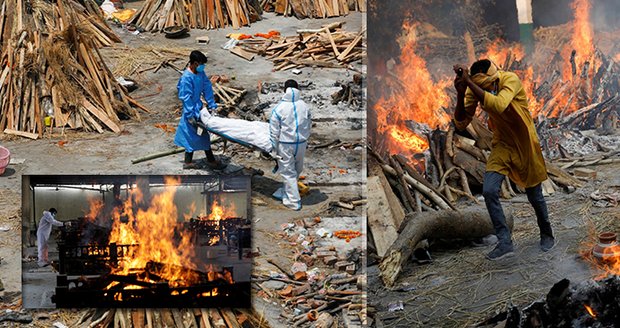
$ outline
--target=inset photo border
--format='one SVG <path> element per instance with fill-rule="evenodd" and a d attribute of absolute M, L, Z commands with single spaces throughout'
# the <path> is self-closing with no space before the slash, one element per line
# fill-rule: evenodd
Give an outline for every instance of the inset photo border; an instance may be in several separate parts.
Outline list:
<path fill-rule="evenodd" d="M 22 281 L 23 303 L 24 308 L 145 307 L 227 307 L 246 308 L 251 306 L 250 283 L 252 265 L 251 252 L 251 203 L 250 198 L 251 180 L 249 176 L 73 175 L 23 175 L 22 182 L 28 191 L 22 194 L 23 228 L 23 251 Z"/>

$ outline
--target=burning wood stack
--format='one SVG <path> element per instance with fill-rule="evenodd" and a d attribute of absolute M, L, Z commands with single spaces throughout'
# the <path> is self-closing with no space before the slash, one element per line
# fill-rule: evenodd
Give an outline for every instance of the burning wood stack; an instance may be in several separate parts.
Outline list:
<path fill-rule="evenodd" d="M 366 12 L 366 1 L 362 0 L 262 0 L 261 5 L 264 10 L 268 12 L 274 12 L 281 15 L 290 16 L 294 16 L 300 19 L 307 18 L 324 18 L 348 15 L 350 11 Z"/>
<path fill-rule="evenodd" d="M 120 120 L 139 116 L 134 106 L 147 110 L 128 96 L 126 90 L 117 82 L 100 55 L 98 47 L 120 41 L 108 28 L 99 16 L 97 6 L 90 0 L 78 2 L 63 0 L 52 3 L 38 0 L 30 3 L 13 0 L 6 0 L 1 3 L 3 24 L 2 39 L 2 61 L 5 65 L 0 76 L 0 97 L 4 100 L 0 104 L 0 131 L 36 139 L 44 134 L 46 126 L 44 119 L 46 115 L 54 118 L 52 125 L 56 127 L 66 127 L 102 132 L 107 129 L 117 133 L 121 131 Z"/>
<path fill-rule="evenodd" d="M 207 29 L 211 29 L 224 28 L 231 25 L 236 30 L 242 26 L 247 26 L 260 19 L 261 9 L 257 2 L 253 0 L 227 0 L 223 1 L 217 0 L 204 0 L 189 2 L 178 0 L 148 0 L 144 4 L 136 13 L 129 22 L 143 28 L 148 31 L 157 32 L 162 32 L 165 28 L 177 27 Z"/>
<path fill-rule="evenodd" d="M 347 68 L 351 62 L 362 60 L 366 53 L 365 36 L 366 32 L 364 28 L 357 33 L 347 32 L 341 29 L 342 23 L 338 22 L 324 26 L 320 29 L 304 30 L 298 30 L 298 35 L 285 37 L 277 35 L 265 40 L 255 39 L 244 40 L 239 43 L 240 47 L 249 52 L 261 55 L 274 62 L 274 70 L 278 71 L 306 67 L 316 67 Z"/>
<path fill-rule="evenodd" d="M 618 118 L 617 112 L 620 99 L 618 92 L 620 88 L 620 65 L 596 48 L 588 59 L 579 64 L 577 60 L 577 51 L 573 49 L 567 62 L 558 50 L 539 77 L 534 78 L 530 67 L 515 53 L 508 51 L 503 62 L 497 63 L 503 70 L 516 72 L 531 89 L 530 93 L 531 111 L 536 120 L 539 133 L 543 133 L 547 129 L 559 127 L 582 130 L 591 129 L 603 126 L 604 122 L 616 122 Z M 561 72 L 565 69 L 571 72 Z"/>

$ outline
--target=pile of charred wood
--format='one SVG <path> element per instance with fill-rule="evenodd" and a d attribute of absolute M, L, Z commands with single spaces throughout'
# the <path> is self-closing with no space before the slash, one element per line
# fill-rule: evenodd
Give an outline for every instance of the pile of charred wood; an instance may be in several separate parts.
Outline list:
<path fill-rule="evenodd" d="M 508 309 L 476 326 L 479 327 L 495 327 L 499 325 L 509 328 L 532 327 L 532 325 L 543 327 L 612 327 L 617 325 L 620 308 L 620 304 L 617 300 L 620 295 L 620 276 L 610 276 L 601 280 L 588 280 L 572 286 L 568 279 L 563 279 L 554 285 L 544 299 L 532 303 L 522 309 L 514 305 Z"/>
<path fill-rule="evenodd" d="M 349 64 L 363 59 L 366 55 L 365 28 L 356 33 L 344 31 L 341 27 L 343 23 L 338 22 L 324 26 L 319 29 L 298 30 L 298 35 L 285 37 L 277 35 L 268 39 L 249 39 L 240 41 L 238 46 L 247 52 L 265 56 L 274 63 L 276 71 L 308 67 L 352 68 Z"/>
<path fill-rule="evenodd" d="M 118 83 L 100 55 L 98 47 L 120 41 L 105 24 L 93 0 L 60 0 L 56 2 L 34 1 L 36 5 L 28 6 L 23 1 L 5 0 L 0 5 L 2 12 L 1 20 L 2 54 L 3 69 L 0 75 L 0 131 L 36 139 L 44 133 L 46 126 L 66 127 L 102 132 L 106 129 L 116 132 L 121 132 L 120 120 L 138 117 L 138 112 L 132 106 L 147 110 L 126 94 L 126 89 Z M 46 120 L 46 116 L 53 117 L 52 121 Z"/>

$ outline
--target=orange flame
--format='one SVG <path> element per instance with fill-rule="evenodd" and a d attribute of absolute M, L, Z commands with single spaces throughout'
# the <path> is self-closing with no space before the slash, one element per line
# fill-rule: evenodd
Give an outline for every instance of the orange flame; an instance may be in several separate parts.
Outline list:
<path fill-rule="evenodd" d="M 86 218 L 92 221 L 93 221 L 100 215 L 101 211 L 105 205 L 103 201 L 99 199 L 91 198 L 93 199 L 89 199 L 89 211 L 86 215 Z"/>
<path fill-rule="evenodd" d="M 206 297 L 211 297 L 218 296 L 219 292 L 218 293 L 218 288 L 214 288 L 209 292 L 203 292 L 201 295 L 201 296 Z"/>
<path fill-rule="evenodd" d="M 510 67 L 503 67 L 508 57 L 511 56 L 511 60 L 521 61 L 525 57 L 525 52 L 523 46 L 519 44 L 509 45 L 501 39 L 497 39 L 492 42 L 488 48 L 486 53 L 482 57 L 490 60 L 494 63 L 501 69 L 506 70 Z"/>
<path fill-rule="evenodd" d="M 427 124 L 433 128 L 438 126 L 442 128 L 446 128 L 450 119 L 443 109 L 449 106 L 450 100 L 445 90 L 451 83 L 450 78 L 435 83 L 426 67 L 426 61 L 416 53 L 416 41 L 415 32 L 416 24 L 406 21 L 403 25 L 404 34 L 405 38 L 401 47 L 400 63 L 394 66 L 393 74 L 398 78 L 386 81 L 387 86 L 394 92 L 390 95 L 385 95 L 379 99 L 373 108 L 377 115 L 377 122 L 378 132 L 386 135 L 387 139 L 386 146 L 391 154 L 399 153 L 414 154 L 427 149 L 428 145 L 424 139 L 412 132 L 405 126 L 405 122 L 409 120 Z"/>
<path fill-rule="evenodd" d="M 208 220 L 214 220 L 219 222 L 221 220 L 225 220 L 232 217 L 236 217 L 236 212 L 234 204 L 230 203 L 225 207 L 221 206 L 219 201 L 215 200 L 212 205 L 210 213 L 206 218 Z"/>
<path fill-rule="evenodd" d="M 591 307 L 585 304 L 584 305 L 584 306 L 586 309 L 588 313 L 591 317 L 596 318 L 596 314 Z"/>
<path fill-rule="evenodd" d="M 587 61 L 590 65 L 587 74 L 589 76 L 598 69 L 601 63 L 594 63 L 595 55 L 593 40 L 594 32 L 590 20 L 590 13 L 591 5 L 589 0 L 574 0 L 571 6 L 574 11 L 573 31 L 570 42 L 565 45 L 561 52 L 561 56 L 565 59 L 565 64 L 562 70 L 562 79 L 572 85 L 578 82 Z M 553 112 L 549 113 L 551 117 L 556 117 L 561 113 L 568 114 L 574 112 L 580 107 L 577 99 L 571 99 L 571 97 L 563 97 L 557 97 L 557 103 Z M 586 94 L 592 94 L 591 86 L 580 84 Z M 573 65 L 570 61 L 573 51 L 575 51 L 574 60 L 575 73 L 573 76 Z M 556 96 L 561 88 L 556 88 L 555 94 Z"/>
<path fill-rule="evenodd" d="M 164 192 L 154 196 L 150 205 L 147 209 L 133 209 L 137 199 L 142 201 L 142 195 L 139 189 L 135 188 L 131 191 L 131 195 L 124 204 L 123 208 L 114 210 L 112 230 L 110 236 L 110 242 L 127 245 L 135 244 L 140 245 L 131 254 L 127 254 L 119 264 L 119 266 L 113 269 L 113 273 L 127 275 L 131 269 L 145 268 L 148 261 L 153 261 L 166 264 L 157 274 L 164 279 L 168 280 L 173 286 L 191 284 L 195 282 L 195 276 L 186 273 L 182 268 L 192 268 L 196 266 L 191 262 L 194 256 L 191 234 L 182 235 L 179 240 L 173 235 L 177 224 L 177 209 L 174 203 L 174 196 L 180 180 L 172 178 L 165 178 L 166 186 Z"/>
<path fill-rule="evenodd" d="M 393 125 L 390 129 L 389 134 L 397 143 L 405 148 L 410 150 L 415 153 L 420 153 L 429 148 L 429 146 L 427 141 L 421 137 L 410 131 L 405 129 L 400 129 Z"/>
<path fill-rule="evenodd" d="M 580 250 L 580 254 L 591 266 L 596 272 L 594 280 L 600 280 L 612 275 L 620 275 L 620 245 L 616 243 L 609 244 L 602 248 L 597 247 L 597 238 L 598 234 L 596 228 L 592 222 L 588 222 L 588 226 L 589 236 L 592 236 L 581 243 Z M 598 258 L 594 255 L 595 251 L 602 252 L 601 258 Z"/>

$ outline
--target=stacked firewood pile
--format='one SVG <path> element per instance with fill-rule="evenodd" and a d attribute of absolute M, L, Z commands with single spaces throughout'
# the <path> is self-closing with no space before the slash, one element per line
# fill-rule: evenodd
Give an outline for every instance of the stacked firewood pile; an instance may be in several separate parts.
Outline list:
<path fill-rule="evenodd" d="M 106 44 L 100 37 L 107 36 L 106 28 L 99 28 L 100 19 L 93 15 L 88 16 L 88 8 L 97 8 L 90 0 L 84 0 L 81 4 L 65 0 L 49 3 L 45 1 L 36 1 L 36 6 L 26 6 L 24 2 L 15 0 L 4 0 L 2 4 L 4 25 L 2 45 L 2 60 L 5 64 L 0 75 L 0 131 L 19 135 L 35 139 L 43 134 L 45 127 L 44 117 L 48 115 L 54 118 L 52 126 L 72 128 L 103 132 L 105 128 L 115 132 L 121 132 L 120 120 L 139 116 L 133 106 L 144 108 L 127 95 L 126 90 L 117 82 L 100 55 L 98 45 Z"/>
<path fill-rule="evenodd" d="M 332 23 L 319 29 L 305 30 L 298 30 L 298 35 L 285 37 L 277 36 L 267 39 L 250 39 L 241 41 L 239 45 L 243 50 L 261 55 L 274 62 L 274 70 L 278 71 L 306 67 L 314 67 L 349 68 L 352 62 L 362 60 L 366 54 L 365 28 L 357 33 L 347 32 L 341 29 L 342 23 Z"/>
<path fill-rule="evenodd" d="M 347 243 L 356 241 L 361 244 L 362 232 L 354 230 L 345 230 L 331 231 L 323 227 L 319 228 L 322 220 L 318 217 L 298 220 L 294 223 L 284 224 L 280 239 L 290 241 L 298 247 L 293 264 L 289 270 L 281 259 L 266 259 L 270 268 L 259 268 L 258 271 L 265 271 L 254 277 L 253 282 L 258 289 L 257 296 L 271 303 L 276 302 L 282 304 L 283 310 L 282 316 L 286 321 L 286 327 L 346 327 L 351 328 L 364 327 L 368 324 L 365 306 L 367 281 L 362 264 L 362 259 L 365 255 L 361 246 L 351 247 L 346 251 L 332 241 L 337 238 L 344 239 Z"/>
<path fill-rule="evenodd" d="M 13 36 L 13 32 L 22 32 L 25 26 L 34 31 L 47 31 L 58 30 L 62 21 L 56 17 L 60 15 L 58 6 L 52 5 L 45 1 L 35 0 L 29 4 L 35 4 L 33 11 L 36 17 L 31 18 L 26 4 L 22 1 L 3 0 L 0 5 L 0 28 L 2 28 L 0 35 L 0 45 L 10 41 Z M 71 0 L 66 3 L 71 5 L 72 11 L 76 18 L 80 23 L 79 30 L 83 33 L 87 34 L 92 37 L 96 47 L 109 46 L 115 43 L 122 42 L 119 38 L 106 24 L 96 3 L 90 0 Z"/>
<path fill-rule="evenodd" d="M 235 328 L 243 327 L 250 328 L 265 328 L 269 327 L 265 320 L 257 313 L 251 310 L 241 309 L 222 309 L 212 308 L 210 309 L 88 309 L 77 312 L 73 310 L 65 310 L 55 311 L 51 314 L 39 312 L 34 315 L 37 320 L 33 321 L 33 315 L 27 312 L 21 312 L 17 309 L 0 316 L 0 322 L 6 321 L 16 323 L 29 324 L 39 327 L 47 327 L 52 326 L 51 321 L 42 319 L 54 319 L 53 327 L 95 327 L 99 328 L 128 327 L 140 328 L 147 327 L 202 327 Z"/>
<path fill-rule="evenodd" d="M 230 26 L 236 29 L 254 22 L 260 20 L 261 8 L 255 0 L 227 0 L 223 1 L 217 0 L 184 1 L 180 0 L 148 0 L 144 4 L 136 13 L 129 22 L 143 28 L 148 31 L 164 31 L 165 28 L 172 27 L 196 28 L 201 29 L 215 29 Z"/>
<path fill-rule="evenodd" d="M 307 18 L 324 18 L 348 15 L 350 11 L 366 12 L 366 1 L 362 0 L 262 0 L 261 5 L 264 10 L 268 12 L 274 12 L 281 15 L 290 16 L 294 16 L 300 19 Z"/>
<path fill-rule="evenodd" d="M 429 157 L 422 154 L 414 160 L 410 160 L 401 155 L 392 155 L 385 158 L 371 148 L 368 152 L 373 155 L 375 161 L 370 161 L 368 185 L 370 198 L 368 211 L 369 229 L 373 236 L 374 243 L 373 247 L 381 259 L 382 278 L 387 285 L 393 285 L 403 265 L 416 248 L 416 244 L 428 238 L 474 238 L 483 237 L 494 232 L 491 222 L 482 204 L 465 211 L 458 211 L 455 205 L 458 199 L 462 197 L 474 203 L 480 203 L 473 191 L 481 191 L 484 177 L 486 161 L 491 148 L 492 134 L 476 117 L 467 129 L 467 136 L 457 134 L 452 126 L 447 132 L 437 129 L 428 133 Z M 560 167 L 547 162 L 547 171 L 549 179 L 543 182 L 543 193 L 548 194 L 554 193 L 559 187 L 574 189 L 583 185 L 583 182 L 567 173 Z M 501 197 L 508 199 L 516 196 L 517 191 L 506 178 L 501 188 Z"/>

